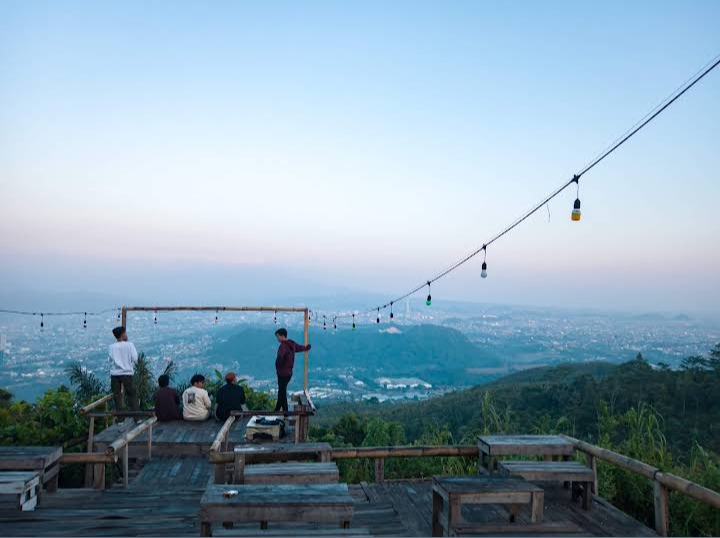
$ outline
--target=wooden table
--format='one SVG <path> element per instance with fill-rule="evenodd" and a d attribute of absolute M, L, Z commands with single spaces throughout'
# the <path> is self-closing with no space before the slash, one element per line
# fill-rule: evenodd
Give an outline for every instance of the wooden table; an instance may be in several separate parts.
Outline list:
<path fill-rule="evenodd" d="M 249 484 L 308 484 L 339 483 L 339 470 L 336 463 L 330 462 L 286 462 L 284 463 L 258 464 L 246 465 L 244 469 L 244 480 L 240 483 Z"/>
<path fill-rule="evenodd" d="M 555 457 L 562 457 L 566 459 L 573 454 L 573 445 L 562 437 L 554 435 L 483 435 L 478 437 L 478 446 L 482 464 L 492 474 L 495 470 L 498 456 L 513 455 L 533 455 L 542 456 L 549 460 Z"/>
<path fill-rule="evenodd" d="M 27 447 L 19 446 L 0 446 L 0 471 L 35 471 L 39 474 L 40 482 L 45 488 L 46 492 L 55 492 L 58 486 L 59 472 L 59 461 L 62 454 L 62 447 L 53 447 L 31 446 Z"/>
<path fill-rule="evenodd" d="M 213 484 L 207 488 L 201 500 L 200 507 L 201 536 L 212 536 L 212 521 L 222 521 L 226 527 L 231 527 L 233 522 L 260 521 L 260 529 L 267 529 L 269 521 L 337 522 L 341 528 L 349 528 L 353 513 L 354 500 L 348 491 L 347 484 L 275 485 L 221 485 Z M 239 494 L 227 498 L 223 492 L 235 489 Z"/>
<path fill-rule="evenodd" d="M 572 501 L 576 500 L 581 495 L 578 486 L 582 486 L 583 507 L 586 511 L 591 509 L 592 495 L 592 486 L 595 480 L 595 474 L 592 469 L 577 461 L 501 461 L 500 467 L 504 474 L 521 477 L 529 481 L 551 481 L 570 482 L 572 490 Z"/>
<path fill-rule="evenodd" d="M 531 504 L 531 523 L 542 523 L 544 504 L 544 490 L 522 479 L 514 478 L 488 477 L 479 476 L 469 477 L 453 476 L 441 477 L 435 476 L 433 480 L 432 536 L 451 536 L 456 534 L 458 527 L 462 526 L 465 532 L 474 528 L 480 531 L 483 525 L 472 525 L 465 523 L 461 515 L 462 504 L 501 504 L 510 506 L 510 522 L 514 523 L 521 504 Z M 512 525 L 508 525 L 507 531 L 521 530 Z"/>

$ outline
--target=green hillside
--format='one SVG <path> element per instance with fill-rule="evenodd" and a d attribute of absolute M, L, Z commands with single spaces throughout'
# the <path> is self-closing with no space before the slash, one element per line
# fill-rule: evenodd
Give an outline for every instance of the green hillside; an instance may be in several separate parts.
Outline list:
<path fill-rule="evenodd" d="M 393 327 L 390 332 L 386 324 L 380 329 L 370 326 L 363 326 L 354 331 L 312 331 L 312 369 L 360 369 L 367 377 L 390 376 L 407 376 L 418 377 L 435 385 L 466 385 L 482 381 L 488 377 L 479 374 L 469 375 L 466 369 L 495 367 L 500 365 L 499 357 L 474 345 L 460 332 L 451 328 L 432 325 L 425 325 L 406 327 Z M 267 372 L 267 363 L 274 360 L 277 343 L 267 327 L 247 327 L 235 331 L 211 349 L 211 358 L 216 360 L 231 359 L 238 360 L 246 364 L 248 373 Z M 292 334 L 290 337 L 302 342 L 302 333 Z"/>

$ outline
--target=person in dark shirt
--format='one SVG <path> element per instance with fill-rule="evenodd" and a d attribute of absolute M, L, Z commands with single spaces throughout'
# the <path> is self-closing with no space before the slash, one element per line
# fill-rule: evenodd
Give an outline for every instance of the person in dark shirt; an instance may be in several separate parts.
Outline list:
<path fill-rule="evenodd" d="M 236 374 L 233 372 L 228 372 L 225 377 L 226 384 L 219 389 L 216 396 L 217 405 L 216 412 L 216 416 L 219 420 L 224 421 L 230 416 L 230 412 L 243 410 L 246 402 L 244 390 L 242 386 L 236 384 Z"/>
<path fill-rule="evenodd" d="M 287 388 L 292 376 L 295 356 L 295 352 L 302 352 L 311 350 L 311 345 L 303 346 L 287 338 L 287 330 L 284 328 L 279 328 L 275 333 L 279 346 L 275 363 L 278 382 L 278 396 L 276 405 L 274 411 L 278 411 L 283 410 L 288 413 Z"/>
<path fill-rule="evenodd" d="M 169 375 L 162 374 L 158 379 L 159 389 L 154 393 L 155 413 L 158 421 L 165 421 L 182 420 L 182 415 L 180 409 L 180 398 L 177 392 L 174 388 L 169 387 Z"/>

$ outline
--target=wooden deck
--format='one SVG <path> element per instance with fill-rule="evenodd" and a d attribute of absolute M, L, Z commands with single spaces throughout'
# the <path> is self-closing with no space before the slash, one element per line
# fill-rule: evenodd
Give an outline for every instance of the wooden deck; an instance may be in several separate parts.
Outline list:
<path fill-rule="evenodd" d="M 200 422 L 182 421 L 158 422 L 153 426 L 152 437 L 152 456 L 200 456 L 207 455 L 212 444 L 224 423 L 212 419 Z M 94 436 L 94 452 L 104 452 L 106 446 L 110 444 L 136 424 L 129 422 L 116 423 Z M 229 450 L 234 446 L 248 443 L 245 438 L 245 427 L 249 418 L 240 418 L 232 425 L 227 438 Z M 134 458 L 147 458 L 147 433 L 143 433 L 130 442 L 130 448 L 129 457 Z M 285 435 L 279 442 L 294 442 L 294 426 L 286 426 Z"/>
<path fill-rule="evenodd" d="M 213 470 L 205 457 L 156 456 L 140 468 L 127 489 L 115 487 L 102 491 L 88 489 L 62 490 L 45 497 L 34 512 L 0 510 L 0 525 L 4 535 L 15 536 L 45 535 L 50 536 L 200 536 L 199 515 L 200 500 L 207 485 L 213 481 Z M 431 535 L 432 497 L 430 480 L 404 481 L 350 485 L 349 490 L 355 502 L 351 528 L 363 529 L 375 536 L 427 536 Z M 593 498 L 593 511 L 584 511 L 579 503 L 570 503 L 569 492 L 561 487 L 544 487 L 546 492 L 544 522 L 575 529 L 571 536 L 655 536 L 654 532 L 598 497 Z M 492 525 L 505 523 L 508 515 L 503 508 L 494 504 L 463 508 L 463 514 L 468 520 Z M 289 535 L 312 531 L 314 524 L 294 523 L 270 524 L 270 530 L 284 532 Z M 243 523 L 231 530 L 213 529 L 216 536 L 260 532 L 259 526 Z M 519 513 L 518 523 L 529 523 L 529 509 Z M 326 534 L 337 526 L 327 525 L 322 527 Z"/>

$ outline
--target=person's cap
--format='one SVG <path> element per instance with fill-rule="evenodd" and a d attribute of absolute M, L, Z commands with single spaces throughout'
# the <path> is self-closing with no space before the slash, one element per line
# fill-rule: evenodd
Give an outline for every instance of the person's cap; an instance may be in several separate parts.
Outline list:
<path fill-rule="evenodd" d="M 234 382 L 236 378 L 236 374 L 233 372 L 228 372 L 225 376 L 225 381 L 230 382 Z"/>

